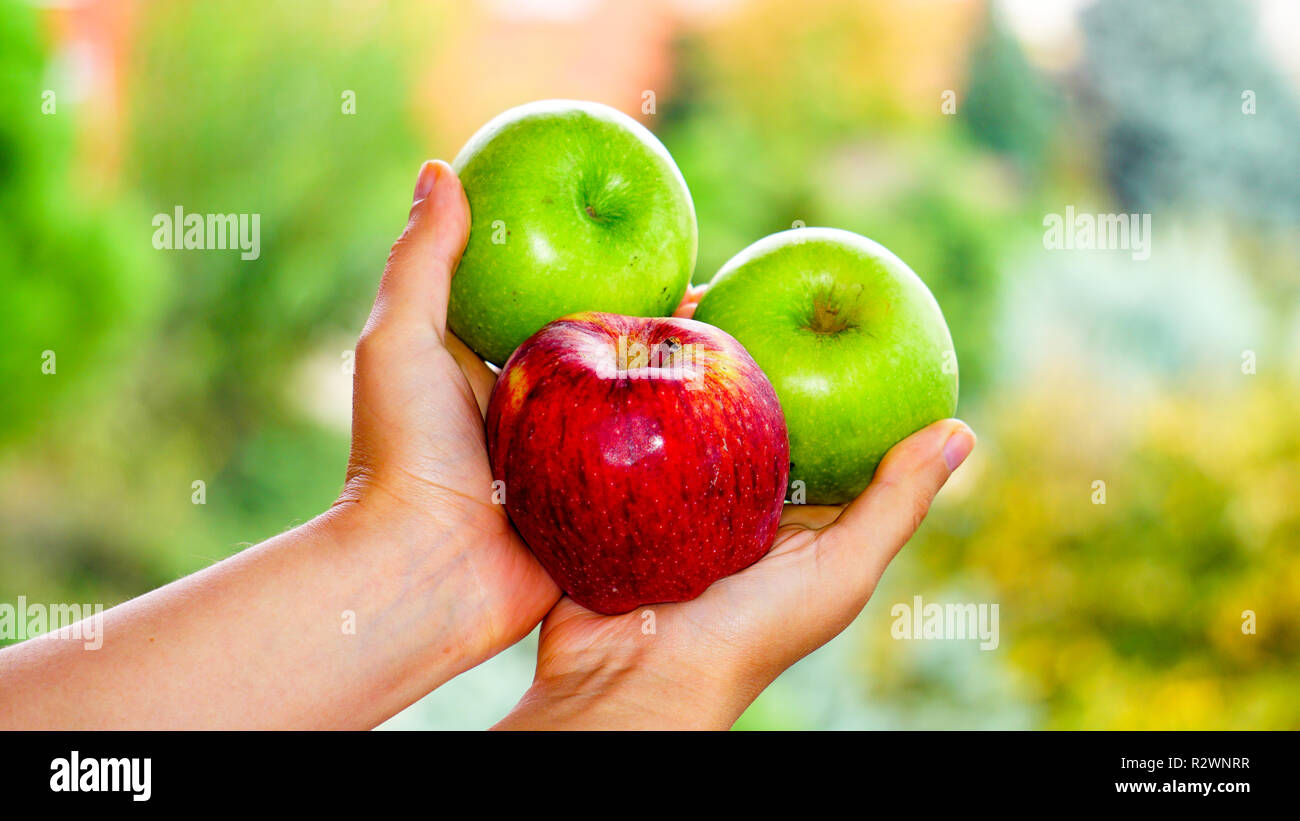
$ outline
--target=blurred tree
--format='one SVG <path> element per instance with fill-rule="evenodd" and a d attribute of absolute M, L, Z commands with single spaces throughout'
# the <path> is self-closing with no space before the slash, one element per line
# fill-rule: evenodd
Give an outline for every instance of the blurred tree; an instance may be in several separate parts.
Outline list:
<path fill-rule="evenodd" d="M 180 289 L 156 348 L 169 353 L 157 361 L 162 385 L 179 387 L 158 401 L 176 411 L 215 446 L 284 411 L 286 370 L 313 345 L 341 330 L 355 333 L 363 321 L 385 253 L 402 224 L 414 171 L 425 154 L 409 116 L 414 59 L 430 40 L 411 17 L 379 7 L 366 7 L 362 25 L 347 25 L 331 15 L 314 15 L 295 2 L 248 2 L 219 5 L 186 2 L 159 5 L 143 24 L 129 85 L 133 88 L 130 168 L 143 195 L 157 212 L 169 214 L 178 203 L 191 213 L 244 213 L 261 215 L 261 258 L 245 262 L 236 252 L 169 252 Z"/>
<path fill-rule="evenodd" d="M 971 57 L 967 92 L 958 109 L 975 142 L 1012 158 L 1020 171 L 1033 179 L 1041 176 L 1048 147 L 1056 129 L 1061 107 L 1053 86 L 1043 80 L 1036 70 L 1025 58 L 1018 41 L 1006 28 L 994 4 L 989 3 L 982 32 Z"/>
<path fill-rule="evenodd" d="M 1086 43 L 1083 73 L 1105 124 L 1104 153 L 1109 181 L 1125 210 L 1143 212 L 1170 205 L 1225 214 L 1243 222 L 1294 230 L 1300 219 L 1300 110 L 1295 94 L 1264 55 L 1256 30 L 1258 17 L 1240 0 L 1152 0 L 1138 4 L 1118 0 L 1100 0 L 1083 14 Z M 1254 114 L 1243 112 L 1245 92 L 1253 92 Z"/>
<path fill-rule="evenodd" d="M 147 217 L 131 203 L 106 203 L 82 190 L 71 174 L 73 127 L 78 109 L 70 89 L 50 83 L 47 47 L 38 31 L 34 9 L 23 3 L 0 0 L 0 213 L 0 272 L 6 296 L 0 303 L 0 328 L 6 343 L 0 347 L 0 420 L 0 446 L 12 443 L 48 422 L 74 393 L 106 388 L 117 371 L 117 359 L 143 336 L 160 298 L 161 268 L 148 247 Z M 47 373 L 45 351 L 52 351 L 54 373 Z"/>

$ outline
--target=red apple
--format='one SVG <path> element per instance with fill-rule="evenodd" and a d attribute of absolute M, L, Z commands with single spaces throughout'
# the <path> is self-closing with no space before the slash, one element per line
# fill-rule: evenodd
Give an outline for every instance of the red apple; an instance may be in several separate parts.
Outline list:
<path fill-rule="evenodd" d="M 641 605 L 694 599 L 716 580 L 750 566 L 771 548 L 779 522 L 790 467 L 786 424 L 775 391 L 759 367 L 736 340 L 716 327 L 681 318 L 640 318 L 588 311 L 551 322 L 522 344 L 507 361 L 488 404 L 487 435 L 493 476 L 503 484 L 507 513 L 527 544 L 555 581 L 578 603 L 603 614 L 625 613 Z"/>

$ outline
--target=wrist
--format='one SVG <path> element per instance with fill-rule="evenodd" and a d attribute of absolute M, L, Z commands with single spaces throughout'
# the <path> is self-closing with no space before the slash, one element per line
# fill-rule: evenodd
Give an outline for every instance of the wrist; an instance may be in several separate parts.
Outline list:
<path fill-rule="evenodd" d="M 462 558 L 473 550 L 472 530 L 459 522 L 427 520 L 397 506 L 341 500 L 314 522 L 327 532 L 349 571 L 352 595 L 347 603 L 358 641 L 365 648 L 357 659 L 380 660 L 387 687 L 423 694 L 495 653 L 489 620 L 480 600 L 480 590 Z"/>
<path fill-rule="evenodd" d="M 762 685 L 743 679 L 730 664 L 717 663 L 704 670 L 672 656 L 657 657 L 651 648 L 606 656 L 580 664 L 566 664 L 563 670 L 539 670 L 537 678 L 516 707 L 494 729 L 533 730 L 623 729 L 629 730 L 728 730 L 762 689 Z"/>
<path fill-rule="evenodd" d="M 467 509 L 421 502 L 372 482 L 362 491 L 348 487 L 322 518 L 341 543 L 367 553 L 378 563 L 389 557 L 400 559 L 404 569 L 396 580 L 417 572 L 432 580 L 442 580 L 448 570 L 465 571 L 463 557 L 472 544 L 476 525 Z"/>

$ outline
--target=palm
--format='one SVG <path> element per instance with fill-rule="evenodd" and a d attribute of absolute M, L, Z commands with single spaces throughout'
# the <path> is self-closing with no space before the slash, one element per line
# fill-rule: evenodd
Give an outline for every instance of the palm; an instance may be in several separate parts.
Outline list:
<path fill-rule="evenodd" d="M 564 597 L 543 622 L 539 652 L 539 676 L 559 673 L 569 659 L 596 653 L 634 653 L 642 642 L 652 641 L 668 645 L 657 648 L 686 659 L 702 648 L 721 646 L 744 648 L 764 640 L 781 630 L 800 637 L 808 633 L 801 621 L 819 622 L 825 619 L 821 609 L 812 604 L 826 601 L 829 579 L 817 545 L 824 530 L 841 511 L 834 507 L 801 507 L 787 505 L 772 549 L 763 559 L 741 572 L 716 581 L 698 598 L 684 602 L 644 606 L 620 616 L 602 616 Z"/>
<path fill-rule="evenodd" d="M 436 484 L 451 491 L 451 506 L 462 512 L 470 511 L 473 531 L 479 534 L 475 551 L 468 556 L 483 593 L 484 606 L 496 631 L 503 636 L 517 636 L 532 629 L 561 592 L 526 546 L 509 521 L 504 505 L 494 498 L 494 485 L 487 453 L 483 416 L 496 377 L 488 366 L 449 332 L 440 356 L 431 358 L 428 384 L 445 386 L 451 390 L 435 391 L 442 398 L 433 400 L 433 414 L 417 412 L 411 421 L 427 428 L 421 434 L 429 441 L 428 462 Z"/>

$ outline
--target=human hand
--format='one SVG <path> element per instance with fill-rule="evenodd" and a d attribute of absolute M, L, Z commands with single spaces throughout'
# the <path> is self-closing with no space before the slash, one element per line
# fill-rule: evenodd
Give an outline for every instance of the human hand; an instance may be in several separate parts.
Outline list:
<path fill-rule="evenodd" d="M 474 665 L 526 636 L 558 599 L 560 591 L 509 524 L 504 507 L 494 503 L 482 416 L 495 380 L 494 372 L 446 328 L 450 281 L 467 241 L 470 221 L 467 198 L 453 170 L 443 161 L 429 161 L 421 167 L 407 227 L 392 248 L 375 303 L 355 352 L 352 444 L 345 488 L 337 504 L 368 538 L 400 541 L 405 546 L 405 573 L 414 587 L 413 594 L 427 596 L 426 617 L 446 622 L 446 634 L 458 636 L 461 669 Z"/>
<path fill-rule="evenodd" d="M 516 709 L 497 726 L 503 729 L 548 728 L 727 728 L 772 680 L 787 668 L 841 632 L 862 611 L 886 567 L 923 520 L 935 495 L 976 443 L 967 425 L 951 418 L 934 423 L 895 446 L 882 461 L 870 486 L 847 507 L 786 505 L 773 548 L 762 560 L 737 574 L 718 580 L 696 599 L 686 602 L 647 606 L 619 616 L 602 616 L 564 597 L 543 621 L 535 682 Z M 692 288 L 676 314 L 689 317 L 704 288 Z"/>

